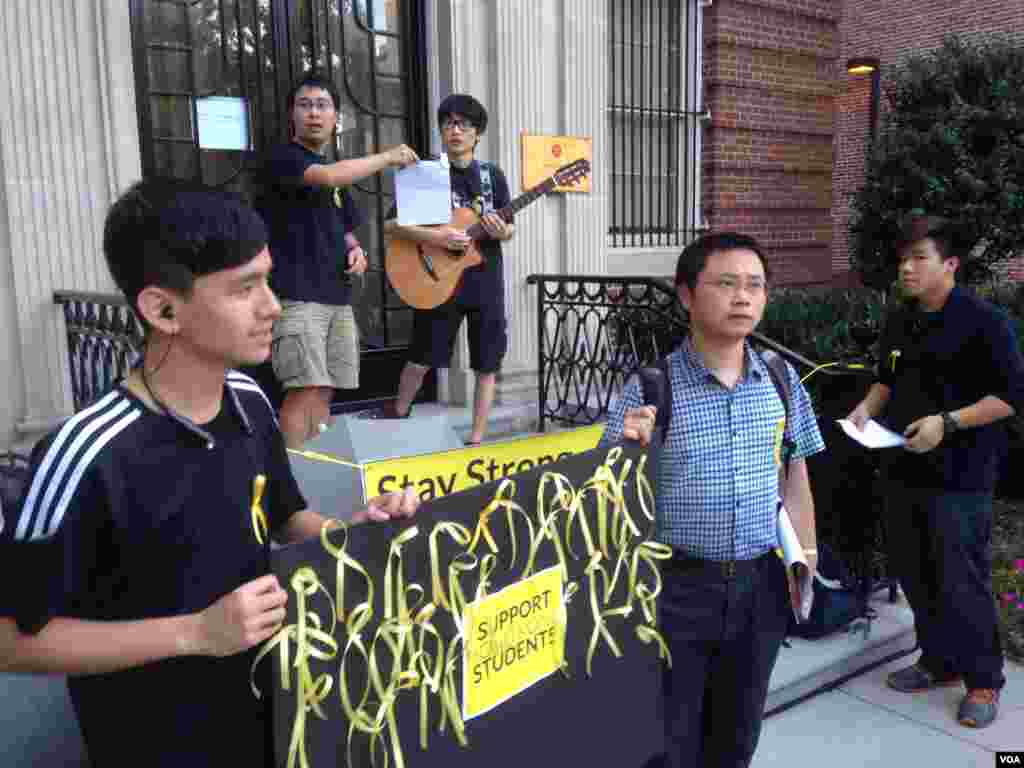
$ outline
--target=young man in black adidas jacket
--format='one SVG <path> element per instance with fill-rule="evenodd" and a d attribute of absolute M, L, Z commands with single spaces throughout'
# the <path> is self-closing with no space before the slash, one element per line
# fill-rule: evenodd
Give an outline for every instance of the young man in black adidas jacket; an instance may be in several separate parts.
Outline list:
<path fill-rule="evenodd" d="M 250 691 L 250 670 L 256 646 L 276 632 L 284 620 L 287 591 L 268 571 L 268 550 L 262 521 L 251 513 L 256 475 L 266 477 L 262 503 L 269 532 L 279 541 L 296 541 L 318 534 L 326 519 L 308 509 L 292 475 L 282 435 L 268 401 L 252 380 L 230 368 L 265 361 L 270 351 L 273 322 L 281 309 L 267 282 L 271 267 L 263 223 L 254 212 L 226 194 L 149 182 L 137 184 L 116 202 L 105 221 L 104 248 L 112 275 L 148 329 L 143 361 L 123 383 L 42 441 L 33 455 L 33 476 L 20 511 L 9 515 L 0 545 L 0 671 L 65 674 L 93 768 L 135 763 L 180 768 L 271 765 L 266 707 Z M 384 520 L 415 512 L 415 496 L 376 497 L 353 520 Z"/>
<path fill-rule="evenodd" d="M 761 319 L 767 298 L 768 268 L 762 247 L 752 238 L 730 232 L 704 236 L 687 247 L 679 257 L 675 281 L 680 300 L 689 313 L 691 334 L 666 360 L 673 412 L 657 470 L 656 538 L 674 549 L 664 568 L 659 621 L 674 662 L 665 672 L 666 765 L 675 768 L 749 766 L 758 740 L 770 676 L 789 622 L 791 601 L 783 563 L 776 554 L 779 476 L 784 443 L 793 445 L 784 492 L 787 507 L 812 569 L 816 560 L 814 509 L 804 458 L 824 448 L 807 393 L 790 365 L 785 365 L 790 401 L 788 416 L 766 361 L 746 341 Z M 644 405 L 639 383 L 634 379 L 610 413 L 603 445 L 624 437 L 649 441 L 657 409 Z"/>

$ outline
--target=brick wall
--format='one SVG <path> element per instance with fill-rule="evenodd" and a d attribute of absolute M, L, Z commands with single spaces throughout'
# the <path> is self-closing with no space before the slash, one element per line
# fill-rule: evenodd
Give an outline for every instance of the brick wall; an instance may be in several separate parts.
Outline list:
<path fill-rule="evenodd" d="M 871 95 L 870 76 L 849 77 L 844 64 L 851 57 L 870 56 L 881 60 L 883 85 L 880 112 L 884 110 L 884 70 L 912 53 L 937 47 L 945 34 L 1011 33 L 1024 40 L 1024 0 L 716 0 L 705 9 L 704 38 L 705 103 L 713 117 L 706 129 L 703 162 L 703 204 L 706 219 L 714 229 L 735 228 L 754 234 L 769 245 L 778 282 L 849 284 L 848 235 L 850 197 L 863 181 Z"/>
<path fill-rule="evenodd" d="M 831 277 L 832 181 L 835 124 L 834 113 L 839 12 L 838 3 L 830 0 L 717 0 L 704 11 L 704 66 L 705 104 L 713 116 L 705 132 L 703 163 L 703 211 L 713 229 L 737 229 L 760 238 L 769 249 L 776 283 L 791 284 L 827 283 Z"/>
<path fill-rule="evenodd" d="M 865 162 L 864 152 L 868 135 L 870 96 L 870 76 L 852 77 L 845 74 L 845 62 L 852 57 L 870 56 L 880 59 L 883 86 L 882 111 L 885 105 L 884 86 L 886 69 L 912 53 L 938 48 L 944 35 L 955 32 L 965 36 L 989 33 L 1009 33 L 1024 40 L 1024 0 L 843 0 L 839 25 L 840 39 L 836 89 L 836 113 L 834 150 L 831 267 L 836 282 L 843 282 L 849 269 L 848 252 L 849 199 L 863 181 Z"/>

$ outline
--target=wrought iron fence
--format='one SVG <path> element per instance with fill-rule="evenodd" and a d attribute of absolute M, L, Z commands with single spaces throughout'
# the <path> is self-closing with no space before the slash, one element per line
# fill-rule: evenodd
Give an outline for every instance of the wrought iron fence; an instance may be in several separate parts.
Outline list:
<path fill-rule="evenodd" d="M 143 327 L 121 295 L 67 291 L 59 291 L 54 293 L 54 302 L 62 308 L 66 324 L 72 391 L 75 410 L 79 410 L 94 402 L 129 372 L 142 353 Z"/>
<path fill-rule="evenodd" d="M 666 282 L 650 278 L 535 274 L 527 277 L 527 283 L 538 287 L 537 298 L 538 378 L 539 429 L 544 432 L 548 420 L 567 425 L 595 423 L 606 415 L 611 398 L 620 392 L 626 381 L 640 366 L 650 364 L 671 350 L 682 336 L 686 327 L 682 309 L 672 287 Z"/>

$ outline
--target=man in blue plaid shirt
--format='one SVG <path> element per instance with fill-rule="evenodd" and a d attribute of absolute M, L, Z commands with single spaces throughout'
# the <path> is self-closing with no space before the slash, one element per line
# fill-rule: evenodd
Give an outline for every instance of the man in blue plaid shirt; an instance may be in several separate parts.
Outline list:
<path fill-rule="evenodd" d="M 778 498 L 781 494 L 812 569 L 817 561 L 814 510 L 805 457 L 825 449 L 810 402 L 794 370 L 786 364 L 792 403 L 789 418 L 764 361 L 746 340 L 763 315 L 767 297 L 768 270 L 763 250 L 754 238 L 732 233 L 707 235 L 688 246 L 679 257 L 675 281 L 680 300 L 690 314 L 691 335 L 667 358 L 673 411 L 660 462 L 657 495 L 657 539 L 673 548 L 675 556 L 665 564 L 660 623 L 674 662 L 665 672 L 666 765 L 675 768 L 698 766 L 721 768 L 749 765 L 757 744 L 770 676 L 786 631 L 797 586 L 788 583 L 782 560 L 776 555 Z M 645 406 L 639 382 L 633 379 L 610 414 L 602 444 L 625 438 L 648 442 L 655 422 L 655 407 Z M 778 487 L 783 443 L 793 446 L 784 490 Z"/>

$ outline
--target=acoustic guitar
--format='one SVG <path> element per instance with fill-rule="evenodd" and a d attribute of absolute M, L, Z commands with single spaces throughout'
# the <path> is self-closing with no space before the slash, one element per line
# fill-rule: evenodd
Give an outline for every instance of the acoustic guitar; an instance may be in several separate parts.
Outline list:
<path fill-rule="evenodd" d="M 385 256 L 385 271 L 392 286 L 406 304 L 419 309 L 431 309 L 447 301 L 453 294 L 465 269 L 479 264 L 483 261 L 476 241 L 488 237 L 475 211 L 470 208 L 458 208 L 452 210 L 450 226 L 463 229 L 472 240 L 463 251 L 452 251 L 445 248 L 404 239 L 392 238 Z M 517 197 L 506 206 L 495 212 L 507 222 L 518 212 L 557 187 L 575 184 L 590 172 L 590 163 L 583 158 L 561 167 L 551 177 Z"/>

